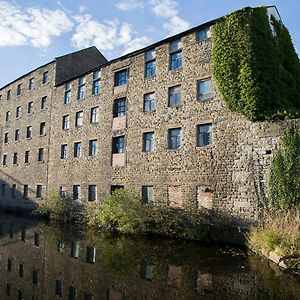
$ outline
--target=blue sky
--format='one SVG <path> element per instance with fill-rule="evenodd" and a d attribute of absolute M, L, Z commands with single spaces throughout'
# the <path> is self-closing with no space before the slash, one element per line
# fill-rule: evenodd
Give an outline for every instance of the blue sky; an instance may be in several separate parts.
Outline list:
<path fill-rule="evenodd" d="M 55 57 L 93 45 L 97 46 L 107 59 L 111 59 L 153 43 L 164 38 L 246 6 L 276 5 L 283 21 L 289 30 L 298 53 L 300 53 L 300 23 L 299 19 L 300 5 L 300 0 L 254 0 L 250 1 L 244 0 L 119 0 L 112 1 L 106 0 L 63 0 L 59 1 L 43 0 L 0 0 L 0 87 L 35 68 L 50 61 Z"/>

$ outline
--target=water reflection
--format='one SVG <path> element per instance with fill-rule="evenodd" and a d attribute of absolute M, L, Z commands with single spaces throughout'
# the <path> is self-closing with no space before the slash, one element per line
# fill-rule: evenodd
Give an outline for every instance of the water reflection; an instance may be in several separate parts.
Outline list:
<path fill-rule="evenodd" d="M 87 300 L 106 299 L 110 300 L 127 299 L 261 299 L 300 299 L 300 280 L 290 275 L 283 275 L 276 268 L 272 269 L 267 263 L 254 256 L 248 256 L 242 251 L 227 248 L 203 247 L 198 244 L 145 238 L 131 238 L 106 236 L 90 232 L 75 231 L 71 228 L 61 228 L 48 226 L 44 224 L 33 224 L 31 220 L 5 215 L 0 215 L 1 222 L 0 241 L 0 299 L 23 299 L 27 300 L 56 299 Z"/>

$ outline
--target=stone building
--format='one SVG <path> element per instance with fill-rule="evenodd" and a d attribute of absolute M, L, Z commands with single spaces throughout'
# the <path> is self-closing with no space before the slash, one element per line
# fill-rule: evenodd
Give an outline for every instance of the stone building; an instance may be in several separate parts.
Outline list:
<path fill-rule="evenodd" d="M 242 116 L 227 109 L 218 92 L 216 83 L 212 77 L 211 50 L 212 46 L 211 35 L 215 21 L 214 20 L 108 62 L 94 47 L 59 58 L 21 77 L 0 90 L 0 111 L 2 141 L 0 150 L 2 158 L 0 204 L 5 205 L 31 208 L 50 192 L 59 192 L 79 203 L 83 201 L 101 201 L 104 195 L 111 193 L 114 189 L 122 187 L 139 191 L 144 202 L 153 201 L 176 207 L 194 205 L 200 208 L 221 210 L 244 219 L 256 218 L 258 204 L 264 194 L 265 184 L 273 150 L 278 147 L 278 141 L 285 123 L 253 123 Z M 270 13 L 276 14 L 275 8 L 270 8 Z"/>

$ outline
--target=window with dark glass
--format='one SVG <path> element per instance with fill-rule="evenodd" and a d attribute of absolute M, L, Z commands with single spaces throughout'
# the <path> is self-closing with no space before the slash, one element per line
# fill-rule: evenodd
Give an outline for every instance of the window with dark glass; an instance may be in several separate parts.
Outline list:
<path fill-rule="evenodd" d="M 63 115 L 62 125 L 62 129 L 65 130 L 69 129 L 69 115 L 65 115 L 64 117 Z"/>
<path fill-rule="evenodd" d="M 155 49 L 151 49 L 145 52 L 145 78 L 147 78 L 155 76 L 156 71 L 155 54 Z"/>
<path fill-rule="evenodd" d="M 67 82 L 66 84 L 65 82 L 65 87 L 64 100 L 64 104 L 68 104 L 71 103 L 71 82 Z"/>
<path fill-rule="evenodd" d="M 42 185 L 37 185 L 36 190 L 36 198 L 42 198 Z"/>
<path fill-rule="evenodd" d="M 124 153 L 125 151 L 125 149 L 124 136 L 121 136 L 117 137 L 113 137 L 112 142 L 112 152 L 113 154 L 118 153 Z"/>
<path fill-rule="evenodd" d="M 205 124 L 197 125 L 197 146 L 200 147 L 208 146 L 208 145 L 212 144 L 212 125 L 210 122 L 209 124 Z"/>
<path fill-rule="evenodd" d="M 28 151 L 25 151 L 24 159 L 24 163 L 29 163 L 30 154 L 30 150 L 26 150 Z"/>
<path fill-rule="evenodd" d="M 27 199 L 28 198 L 28 194 L 29 186 L 28 185 L 24 185 L 23 188 L 23 198 Z"/>
<path fill-rule="evenodd" d="M 37 270 L 33 270 L 32 275 L 32 282 L 34 285 L 38 285 L 38 271 Z"/>
<path fill-rule="evenodd" d="M 4 134 L 4 142 L 6 145 L 9 141 L 9 133 L 7 132 L 5 133 Z"/>
<path fill-rule="evenodd" d="M 11 286 L 8 282 L 6 285 L 6 292 L 7 296 L 9 296 L 10 298 L 11 294 Z"/>
<path fill-rule="evenodd" d="M 92 123 L 98 123 L 99 117 L 99 108 L 98 106 L 96 107 L 91 108 L 91 112 L 90 121 Z"/>
<path fill-rule="evenodd" d="M 80 127 L 83 126 L 83 111 L 78 111 L 80 112 L 76 112 L 75 121 L 75 125 L 76 127 Z"/>
<path fill-rule="evenodd" d="M 13 153 L 13 163 L 15 166 L 18 162 L 18 153 Z"/>
<path fill-rule="evenodd" d="M 26 133 L 26 138 L 31 138 L 32 136 L 32 126 L 27 126 Z"/>
<path fill-rule="evenodd" d="M 3 166 L 6 166 L 7 164 L 7 154 L 5 154 L 4 153 L 2 162 Z"/>
<path fill-rule="evenodd" d="M 177 69 L 182 67 L 182 53 L 181 46 L 182 48 L 181 40 L 179 39 L 170 43 L 170 51 L 169 56 L 170 54 L 169 69 L 172 70 Z"/>
<path fill-rule="evenodd" d="M 97 199 L 97 186 L 95 185 L 89 185 L 88 188 L 88 201 L 96 201 Z"/>
<path fill-rule="evenodd" d="M 85 98 L 86 90 L 86 85 L 85 87 L 86 82 L 86 78 L 85 76 L 81 76 L 78 81 L 78 88 L 77 99 L 80 100 L 84 99 Z"/>
<path fill-rule="evenodd" d="M 76 258 L 76 260 L 79 256 L 80 247 L 79 242 L 75 241 L 72 241 L 71 244 L 71 256 L 72 258 Z"/>
<path fill-rule="evenodd" d="M 11 272 L 12 270 L 12 262 L 13 264 L 12 258 L 8 258 L 7 263 L 7 271 Z"/>
<path fill-rule="evenodd" d="M 39 148 L 38 151 L 38 160 L 39 162 L 43 162 L 44 160 L 44 148 Z"/>
<path fill-rule="evenodd" d="M 90 140 L 89 143 L 89 156 L 95 156 L 97 153 L 97 140 Z"/>
<path fill-rule="evenodd" d="M 147 133 L 143 133 L 143 152 L 150 152 L 154 150 L 154 132 L 145 132 Z"/>
<path fill-rule="evenodd" d="M 204 28 L 198 31 L 197 34 L 197 41 L 200 42 L 201 42 L 210 38 L 211 36 L 211 32 L 209 27 L 205 27 L 207 28 Z"/>
<path fill-rule="evenodd" d="M 6 122 L 9 122 L 10 120 L 10 111 L 7 111 L 6 114 L 6 119 L 5 117 Z"/>
<path fill-rule="evenodd" d="M 171 107 L 179 106 L 181 101 L 181 87 L 179 84 L 178 86 L 170 87 L 168 91 L 168 106 Z"/>
<path fill-rule="evenodd" d="M 63 144 L 62 146 L 61 144 L 61 159 L 66 159 L 67 157 L 67 144 Z"/>
<path fill-rule="evenodd" d="M 74 143 L 74 157 L 77 158 L 75 157 L 80 157 L 81 155 L 81 142 L 78 142 Z"/>
<path fill-rule="evenodd" d="M 11 190 L 11 194 L 12 198 L 15 198 L 16 196 L 16 184 L 12 184 Z"/>
<path fill-rule="evenodd" d="M 73 185 L 73 200 L 77 200 L 80 199 L 80 185 Z"/>
<path fill-rule="evenodd" d="M 69 286 L 69 300 L 77 300 L 77 289 L 75 287 L 71 286 Z"/>
<path fill-rule="evenodd" d="M 181 146 L 181 128 L 173 128 L 168 130 L 168 149 L 179 149 Z"/>
<path fill-rule="evenodd" d="M 20 139 L 20 131 L 21 130 L 17 129 L 15 131 L 15 141 L 19 141 Z"/>
<path fill-rule="evenodd" d="M 152 93 L 148 93 L 144 95 L 144 103 L 143 108 L 144 112 L 154 111 L 155 109 L 155 94 L 153 91 Z"/>
<path fill-rule="evenodd" d="M 32 78 L 30 78 L 29 81 L 29 90 L 33 90 L 34 89 L 34 85 L 35 81 L 34 77 Z"/>
<path fill-rule="evenodd" d="M 101 74 L 100 70 L 96 70 L 93 72 L 93 76 L 92 93 L 94 95 L 99 94 L 101 89 L 101 82 L 100 80 Z"/>
<path fill-rule="evenodd" d="M 206 79 L 198 81 L 198 100 L 202 100 L 207 99 L 211 97 L 211 79 L 209 78 L 210 79 Z"/>
<path fill-rule="evenodd" d="M 119 86 L 122 85 L 127 84 L 128 78 L 128 69 L 123 69 L 125 70 L 122 70 L 115 72 L 114 79 L 114 84 L 115 86 Z"/>
<path fill-rule="evenodd" d="M 91 263 L 95 263 L 96 253 L 96 248 L 92 246 L 87 246 L 86 251 L 86 262 Z"/>
<path fill-rule="evenodd" d="M 94 296 L 92 295 L 94 294 L 88 293 L 85 292 L 84 295 L 84 300 L 95 300 Z"/>
<path fill-rule="evenodd" d="M 63 199 L 66 199 L 67 197 L 67 189 L 65 185 L 60 185 L 59 190 L 60 197 Z"/>
<path fill-rule="evenodd" d="M 56 281 L 55 279 L 55 295 L 62 297 L 62 293 L 63 289 L 62 281 L 57 279 Z"/>
<path fill-rule="evenodd" d="M 24 265 L 25 264 L 21 263 L 19 265 L 19 275 L 20 277 L 24 277 Z"/>
<path fill-rule="evenodd" d="M 30 101 L 28 104 L 28 109 L 27 110 L 28 114 L 34 113 L 33 112 L 33 101 Z"/>
<path fill-rule="evenodd" d="M 22 84 L 18 84 L 17 87 L 17 95 L 21 95 L 22 93 Z"/>
<path fill-rule="evenodd" d="M 36 246 L 40 246 L 40 234 L 38 232 L 34 232 L 34 245 Z"/>
<path fill-rule="evenodd" d="M 154 202 L 154 191 L 153 186 L 142 186 L 142 200 L 143 204 L 147 204 L 153 202 Z"/>
<path fill-rule="evenodd" d="M 41 99 L 41 108 L 42 110 L 46 108 L 47 102 L 47 96 L 43 96 Z"/>
<path fill-rule="evenodd" d="M 113 105 L 113 117 L 117 117 L 124 116 L 126 113 L 126 98 L 122 98 L 118 99 L 115 99 Z"/>
<path fill-rule="evenodd" d="M 21 106 L 18 106 L 16 109 L 16 118 L 20 118 L 21 116 Z"/>
<path fill-rule="evenodd" d="M 45 71 L 42 76 L 42 84 L 44 84 L 48 83 L 49 79 L 49 75 L 48 71 Z"/>
<path fill-rule="evenodd" d="M 7 100 L 10 100 L 11 98 L 11 90 L 8 90 L 7 93 Z"/>
<path fill-rule="evenodd" d="M 40 136 L 44 136 L 46 133 L 46 123 L 45 122 L 41 122 L 40 124 L 40 128 L 39 132 Z"/>
<path fill-rule="evenodd" d="M 21 232 L 21 239 L 24 243 L 26 240 L 26 228 L 22 227 Z"/>
<path fill-rule="evenodd" d="M 6 189 L 6 185 L 7 184 L 3 183 L 1 185 L 1 195 L 4 196 L 5 194 Z"/>

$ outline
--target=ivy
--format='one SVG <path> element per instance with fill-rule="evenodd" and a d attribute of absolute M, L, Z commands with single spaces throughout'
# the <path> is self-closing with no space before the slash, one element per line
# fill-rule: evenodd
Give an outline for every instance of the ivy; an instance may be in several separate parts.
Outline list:
<path fill-rule="evenodd" d="M 288 31 L 282 23 L 274 19 L 272 21 L 277 35 L 272 34 L 266 7 L 246 8 L 235 12 L 222 18 L 214 26 L 212 57 L 213 61 L 213 72 L 220 92 L 227 106 L 231 111 L 240 113 L 253 121 L 275 120 L 300 117 L 300 64 Z"/>
<path fill-rule="evenodd" d="M 271 168 L 269 184 L 270 195 L 269 195 L 271 207 L 277 209 L 290 209 L 300 204 L 300 134 L 300 130 L 296 128 L 287 128 L 282 136 L 281 145 L 281 149 L 274 156 Z"/>

